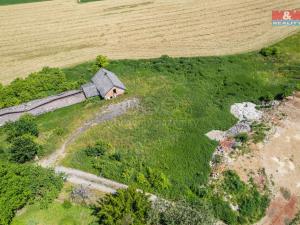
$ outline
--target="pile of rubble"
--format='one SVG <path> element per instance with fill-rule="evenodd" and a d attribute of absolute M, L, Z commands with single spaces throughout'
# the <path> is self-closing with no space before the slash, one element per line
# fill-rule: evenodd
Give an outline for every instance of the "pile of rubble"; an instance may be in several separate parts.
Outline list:
<path fill-rule="evenodd" d="M 230 112 L 239 120 L 237 123 L 226 131 L 214 130 L 207 133 L 206 136 L 213 140 L 220 142 L 213 155 L 213 160 L 209 163 L 213 169 L 212 174 L 213 178 L 217 178 L 218 174 L 222 173 L 225 168 L 224 166 L 215 166 L 221 163 L 217 160 L 221 158 L 223 164 L 229 164 L 233 159 L 229 156 L 235 149 L 241 145 L 241 143 L 235 140 L 236 136 L 243 133 L 251 133 L 251 124 L 261 120 L 263 116 L 263 112 L 258 110 L 256 104 L 249 102 L 245 102 L 243 103 L 237 103 L 231 106 Z"/>

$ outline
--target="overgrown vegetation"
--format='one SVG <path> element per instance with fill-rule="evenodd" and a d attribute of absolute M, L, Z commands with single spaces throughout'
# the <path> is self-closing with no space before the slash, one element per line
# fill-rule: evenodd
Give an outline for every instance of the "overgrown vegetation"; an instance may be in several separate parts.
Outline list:
<path fill-rule="evenodd" d="M 93 127 L 83 135 L 70 147 L 74 153 L 65 161 L 65 165 L 84 170 L 130 184 L 137 184 L 147 190 L 158 192 L 165 196 L 176 198 L 181 195 L 190 196 L 190 186 L 206 183 L 210 172 L 209 162 L 216 144 L 207 139 L 204 134 L 213 129 L 226 130 L 236 122 L 235 118 L 229 112 L 230 105 L 237 102 L 250 101 L 259 103 L 262 96 L 267 96 L 271 99 L 284 91 L 288 85 L 294 90 L 299 82 L 291 77 L 289 73 L 282 74 L 278 69 L 282 67 L 283 63 L 281 57 L 264 57 L 257 53 L 251 53 L 235 56 L 213 57 L 175 58 L 164 56 L 158 59 L 140 60 L 123 60 L 110 62 L 108 68 L 118 74 L 128 88 L 127 96 L 138 96 L 141 100 L 141 108 L 113 121 Z M 165 176 L 170 183 L 169 188 L 161 189 L 147 184 L 147 168 L 159 171 Z M 96 158 L 88 156 L 83 151 L 89 145 L 93 145 L 100 140 L 104 140 L 113 147 L 107 154 Z M 90 69 L 95 62 L 90 62 L 65 70 L 66 76 L 73 79 L 80 78 L 84 74 L 85 79 L 89 80 L 93 73 Z M 124 99 L 119 97 L 116 101 Z"/>
<path fill-rule="evenodd" d="M 174 58 L 163 56 L 157 59 L 137 60 L 118 60 L 110 62 L 108 69 L 114 71 L 127 86 L 128 90 L 126 95 L 113 101 L 120 101 L 128 97 L 139 97 L 140 107 L 114 120 L 93 127 L 78 138 L 70 147 L 72 154 L 64 161 L 65 165 L 80 169 L 130 184 L 134 184 L 170 199 L 186 199 L 190 202 L 206 197 L 212 204 L 216 216 L 231 224 L 245 224 L 255 221 L 263 215 L 267 200 L 266 195 L 259 195 L 253 184 L 247 185 L 241 182 L 233 175 L 225 175 L 224 184 L 218 184 L 223 191 L 211 195 L 203 193 L 201 186 L 206 187 L 210 171 L 209 163 L 217 143 L 211 141 L 203 135 L 213 129 L 226 130 L 237 121 L 229 112 L 230 105 L 237 102 L 250 101 L 257 103 L 261 100 L 272 100 L 282 93 L 287 93 L 300 87 L 299 80 L 299 45 L 292 44 L 300 41 L 300 35 L 296 34 L 296 42 L 290 42 L 289 38 L 278 45 L 279 56 L 263 56 L 257 52 L 232 56 L 210 57 Z M 57 93 L 75 87 L 91 78 L 95 71 L 96 61 L 61 70 L 48 68 L 23 80 L 16 80 L 10 86 L 1 87 L 2 107 Z M 67 135 L 98 111 L 99 107 L 110 103 L 95 99 L 37 117 L 38 136 L 36 140 L 49 152 L 57 147 Z M 4 129 L 0 129 L 0 151 L 9 147 Z M 264 128 L 258 126 L 257 142 L 262 139 Z M 239 210 L 233 210 L 229 202 L 239 206 Z M 234 195 L 235 185 L 238 189 Z"/>
<path fill-rule="evenodd" d="M 181 202 L 167 202 L 163 200 L 157 200 L 154 204 L 153 208 L 150 211 L 149 220 L 148 224 L 155 225 L 187 225 L 191 224 L 196 225 L 212 225 L 216 223 L 216 220 L 212 212 L 205 203 L 199 201 L 191 203 L 192 202 L 179 201 Z"/>
<path fill-rule="evenodd" d="M 38 72 L 33 73 L 24 79 L 20 78 L 16 79 L 7 86 L 0 85 L 0 97 L 1 95 L 0 108 L 2 108 L 16 105 L 36 99 L 56 94 L 61 92 L 79 87 L 82 81 L 78 80 L 79 81 L 74 82 L 67 80 L 65 75 L 63 71 L 57 68 L 50 68 L 46 67 Z"/>
<path fill-rule="evenodd" d="M 147 223 L 148 215 L 151 208 L 151 204 L 148 198 L 145 194 L 141 192 L 137 192 L 135 188 L 131 187 L 125 190 L 118 190 L 117 194 L 111 195 L 107 195 L 102 199 L 100 199 L 98 206 L 94 207 L 94 215 L 98 218 L 97 223 L 104 225 L 119 225 L 128 224 L 143 225 Z"/>
<path fill-rule="evenodd" d="M 251 128 L 253 132 L 252 138 L 254 143 L 258 143 L 263 141 L 265 138 L 267 134 L 267 132 L 271 129 L 268 126 L 263 123 L 253 123 L 251 126 Z"/>
<path fill-rule="evenodd" d="M 125 190 L 120 190 L 115 194 L 106 196 L 98 202 L 100 203 L 94 207 L 94 214 L 97 218 L 97 224 L 110 225 L 121 225 L 125 224 L 138 225 L 185 225 L 189 224 L 198 225 L 210 225 L 215 224 L 216 221 L 211 210 L 204 203 L 199 201 L 192 204 L 185 202 L 169 202 L 165 200 L 157 200 L 152 204 L 149 199 L 149 196 L 139 191 L 132 187 Z"/>
<path fill-rule="evenodd" d="M 31 204 L 36 202 L 42 207 L 46 207 L 49 202 L 56 198 L 61 188 L 63 183 L 60 177 L 55 175 L 53 171 L 30 165 L 20 165 L 0 162 L 0 225 L 9 225 L 16 212 L 27 204 Z"/>
<path fill-rule="evenodd" d="M 33 160 L 35 156 L 42 151 L 42 146 L 35 142 L 39 134 L 38 128 L 34 117 L 30 115 L 23 115 L 18 121 L 14 122 L 10 122 L 6 124 L 3 128 L 6 134 L 7 147 L 2 149 L 2 156 L 14 162 L 21 163 L 25 163 L 25 162 Z"/>
<path fill-rule="evenodd" d="M 197 192 L 198 196 L 207 199 L 207 201 L 211 206 L 214 210 L 215 217 L 220 219 L 229 225 L 253 224 L 263 217 L 268 206 L 269 202 L 268 189 L 262 191 L 258 191 L 258 189 L 251 179 L 248 184 L 247 184 L 240 180 L 237 174 L 232 171 L 225 171 L 223 179 L 216 181 L 211 184 L 209 188 L 200 187 Z"/>

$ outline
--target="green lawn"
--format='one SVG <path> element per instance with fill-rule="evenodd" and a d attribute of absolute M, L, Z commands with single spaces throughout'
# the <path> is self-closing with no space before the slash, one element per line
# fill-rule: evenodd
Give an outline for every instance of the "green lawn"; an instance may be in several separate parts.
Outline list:
<path fill-rule="evenodd" d="M 69 147 L 71 153 L 64 161 L 64 165 L 80 169 L 120 181 L 129 184 L 136 184 L 144 189 L 158 193 L 170 198 L 194 197 L 194 187 L 206 183 L 210 172 L 209 162 L 213 151 L 217 144 L 206 137 L 205 133 L 213 129 L 226 130 L 237 121 L 229 112 L 230 105 L 236 102 L 248 101 L 257 102 L 259 98 L 263 96 L 276 95 L 299 86 L 299 60 L 300 45 L 296 45 L 300 39 L 300 32 L 277 45 L 281 52 L 280 57 L 263 57 L 257 52 L 231 56 L 179 58 L 162 57 L 157 59 L 139 60 L 122 60 L 112 61 L 108 68 L 116 73 L 128 88 L 127 94 L 113 101 L 101 101 L 96 98 L 86 102 L 37 117 L 41 133 L 39 140 L 45 147 L 45 154 L 49 153 L 59 146 L 68 134 L 87 119 L 92 117 L 102 106 L 131 97 L 138 97 L 141 101 L 141 107 L 119 118 L 94 127 L 85 133 Z M 87 62 L 71 68 L 63 69 L 69 80 L 89 79 L 93 74 L 90 69 L 92 62 Z M 103 141 L 113 146 L 103 157 L 88 157 L 83 149 L 89 145 L 93 145 L 98 141 Z M 164 181 L 164 174 L 170 182 L 169 188 L 161 188 L 156 184 L 149 184 L 149 169 L 156 172 L 152 176 Z"/>
<path fill-rule="evenodd" d="M 17 4 L 28 3 L 37 2 L 46 1 L 50 1 L 48 0 L 0 0 L 0 5 L 4 5 Z"/>
<path fill-rule="evenodd" d="M 95 220 L 91 215 L 91 210 L 87 208 L 82 206 L 74 205 L 70 208 L 65 208 L 59 203 L 51 203 L 47 209 L 41 209 L 35 205 L 29 206 L 25 208 L 25 212 L 15 217 L 11 225 L 88 225 Z"/>

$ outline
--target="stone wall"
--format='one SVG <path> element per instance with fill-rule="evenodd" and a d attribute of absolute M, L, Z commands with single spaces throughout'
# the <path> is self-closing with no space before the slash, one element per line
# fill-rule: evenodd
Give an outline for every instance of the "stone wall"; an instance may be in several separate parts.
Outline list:
<path fill-rule="evenodd" d="M 41 99 L 31 101 L 20 105 L 2 109 L 0 111 L 0 126 L 4 125 L 7 121 L 15 121 L 19 119 L 22 114 L 28 113 L 34 115 L 38 115 L 52 111 L 61 108 L 82 102 L 86 100 L 84 93 L 80 90 L 74 90 L 70 91 L 64 92 L 57 95 L 48 97 Z"/>

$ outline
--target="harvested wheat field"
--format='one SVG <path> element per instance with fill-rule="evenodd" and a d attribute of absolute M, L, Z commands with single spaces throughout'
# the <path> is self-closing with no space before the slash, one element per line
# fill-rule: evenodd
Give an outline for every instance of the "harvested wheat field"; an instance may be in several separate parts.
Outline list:
<path fill-rule="evenodd" d="M 173 56 L 218 55 L 229 54 L 254 50 L 283 38 L 299 29 L 295 27 L 271 27 L 271 9 L 293 9 L 300 8 L 300 0 L 221 0 L 217 1 L 195 0 L 106 0 L 79 4 L 74 0 L 54 0 L 43 2 L 5 6 L 0 6 L 0 79 L 2 83 L 7 83 L 18 76 L 24 76 L 45 66 L 66 66 L 92 59 L 99 54 L 104 54 L 114 59 L 127 58 L 143 58 L 156 57 L 166 54 Z"/>

